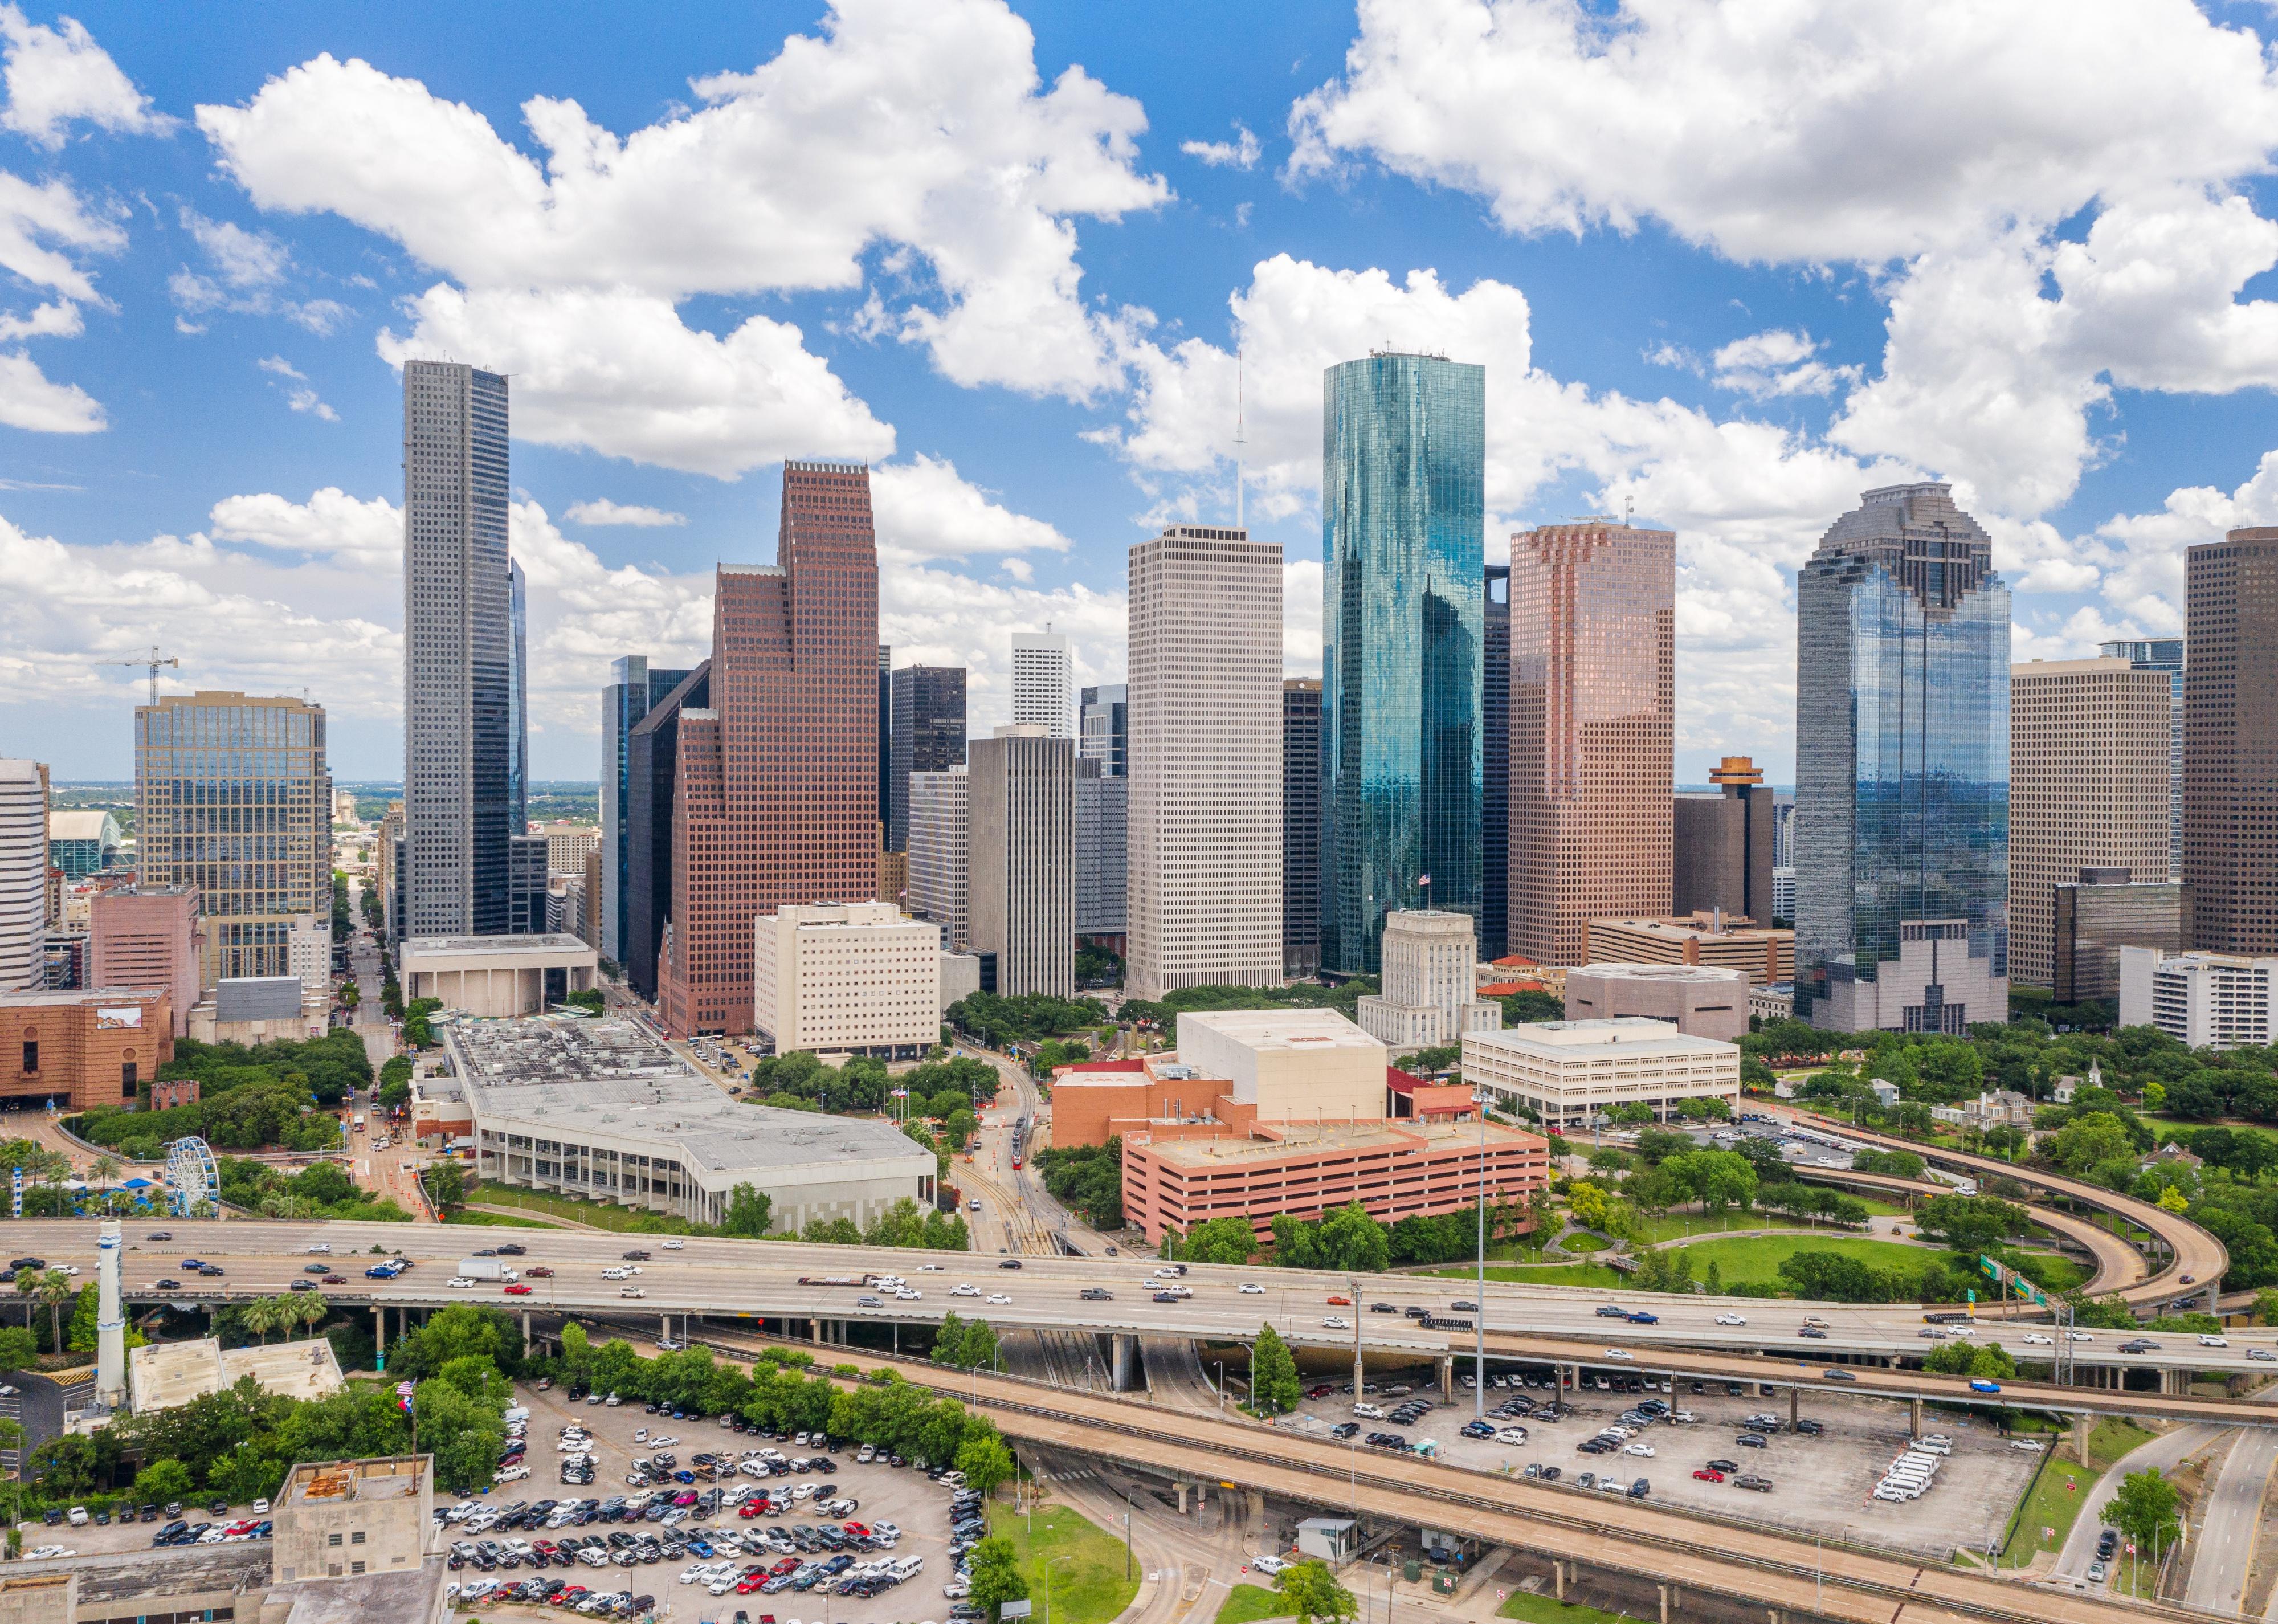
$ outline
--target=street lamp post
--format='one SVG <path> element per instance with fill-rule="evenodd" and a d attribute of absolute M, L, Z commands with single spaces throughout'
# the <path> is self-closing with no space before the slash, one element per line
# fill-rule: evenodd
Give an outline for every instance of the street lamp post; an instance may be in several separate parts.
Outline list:
<path fill-rule="evenodd" d="M 1484 1420 L 1484 1400 L 1487 1384 L 1484 1364 L 1485 1304 L 1485 1261 L 1487 1157 L 1487 1106 L 1490 1097 L 1485 1091 L 1474 1092 L 1472 1099 L 1479 1119 L 1479 1151 L 1477 1271 L 1475 1383 L 1475 1420 Z"/>

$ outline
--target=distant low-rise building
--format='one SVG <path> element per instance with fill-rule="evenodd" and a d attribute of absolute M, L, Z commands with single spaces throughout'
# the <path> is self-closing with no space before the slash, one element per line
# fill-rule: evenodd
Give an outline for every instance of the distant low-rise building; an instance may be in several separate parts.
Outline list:
<path fill-rule="evenodd" d="M 754 919 L 753 1028 L 782 1053 L 798 1050 L 869 1054 L 889 1059 L 918 1059 L 938 1038 L 940 1023 L 940 930 L 935 923 L 910 919 L 893 905 L 872 901 L 837 906 L 786 906 Z"/>
<path fill-rule="evenodd" d="M 2199 952 L 2172 954 L 2155 948 L 2124 946 L 2120 949 L 2120 1023 L 2123 1027 L 2150 1025 L 2193 1048 L 2226 1049 L 2271 1045 L 2278 1037 L 2278 957 L 2255 957 Z"/>
<path fill-rule="evenodd" d="M 1748 1030 L 1750 982 L 1739 969 L 1687 964 L 1619 964 L 1594 962 L 1569 970 L 1566 982 L 1566 1014 L 1571 1022 L 1634 1015 L 1668 1023 L 1680 1032 L 1733 1043 Z"/>
<path fill-rule="evenodd" d="M 412 938 L 402 945 L 400 978 L 406 1002 L 430 996 L 440 1000 L 444 1011 L 477 1016 L 509 1017 L 537 1013 L 574 992 L 591 990 L 598 984 L 598 954 L 592 946 L 567 933 L 488 937 Z"/>
<path fill-rule="evenodd" d="M 141 1084 L 173 1057 L 174 1034 L 171 994 L 162 988 L 100 988 L 82 991 L 0 992 L 0 1101 L 42 1101 L 73 1110 L 134 1104 Z"/>
<path fill-rule="evenodd" d="M 48 814 L 49 863 L 60 869 L 67 881 L 80 879 L 115 866 L 121 848 L 123 833 L 115 812 L 105 809 L 61 809 Z"/>
<path fill-rule="evenodd" d="M 1687 1099 L 1711 1099 L 1738 1104 L 1740 1053 L 1735 1044 L 1676 1032 L 1667 1023 L 1635 1017 L 1524 1024 L 1499 1032 L 1467 1035 L 1463 1046 L 1463 1071 L 1467 1083 L 1495 1098 L 1506 1108 L 1535 1117 L 1556 1131 L 1586 1129 L 1597 1115 L 1624 1105 L 1644 1105 L 1662 1122 L 1678 1117 Z"/>
<path fill-rule="evenodd" d="M 1740 969 L 1756 984 L 1793 982 L 1794 931 L 1762 926 L 1746 919 L 1698 913 L 1679 917 L 1655 918 L 1593 919 L 1587 923 L 1585 961 L 1699 965 Z"/>
<path fill-rule="evenodd" d="M 1359 1025 L 1381 1042 L 1398 1048 L 1419 1048 L 1455 1043 L 1466 1032 L 1495 1030 L 1502 1025 L 1502 1006 L 1479 996 L 1475 976 L 1477 946 L 1474 922 L 1469 915 L 1449 910 L 1399 910 L 1387 914 L 1381 939 L 1382 994 L 1360 998 L 1357 1012 Z"/>
<path fill-rule="evenodd" d="M 433 1457 L 424 1455 L 300 1464 L 291 1467 L 272 1506 L 275 1572 L 280 1581 L 417 1569 L 421 1565 L 434 1509 Z"/>

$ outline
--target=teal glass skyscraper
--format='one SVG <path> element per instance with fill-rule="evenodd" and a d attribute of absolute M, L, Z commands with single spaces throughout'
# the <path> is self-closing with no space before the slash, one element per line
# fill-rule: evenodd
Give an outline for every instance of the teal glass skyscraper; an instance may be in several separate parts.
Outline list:
<path fill-rule="evenodd" d="M 1484 367 L 1425 354 L 1377 353 L 1325 372 L 1323 487 L 1324 572 L 1321 815 L 1322 969 L 1335 974 L 1376 973 L 1386 912 L 1423 906 L 1478 915 L 1480 899 L 1484 523 Z"/>
<path fill-rule="evenodd" d="M 1991 564 L 1989 535 L 1937 482 L 1872 489 L 1828 531 L 1798 579 L 1795 1014 L 1825 1030 L 1962 1033 L 1971 1022 L 2007 1020 L 2010 594 Z"/>

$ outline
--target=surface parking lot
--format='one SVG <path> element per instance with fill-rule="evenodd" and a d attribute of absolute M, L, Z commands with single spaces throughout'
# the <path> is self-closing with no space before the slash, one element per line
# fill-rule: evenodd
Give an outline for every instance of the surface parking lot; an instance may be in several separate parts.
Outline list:
<path fill-rule="evenodd" d="M 1334 1383 L 1333 1391 L 1301 1405 L 1304 1429 L 1318 1436 L 1342 1424 L 1357 1424 L 1352 1445 L 1383 1459 L 1394 1452 L 1366 1444 L 1371 1432 L 1399 1433 L 1413 1447 L 1427 1438 L 1451 1465 L 1519 1475 L 1556 1467 L 1557 1485 L 1581 1493 L 1581 1476 L 1611 1476 L 1625 1488 L 1642 1476 L 1657 1504 L 1765 1521 L 1807 1534 L 1844 1536 L 1944 1559 L 1956 1547 L 1977 1551 L 1998 1540 L 2043 1456 L 2013 1447 L 1984 1421 L 1929 1408 L 1923 1425 L 1953 1443 L 1931 1488 L 1918 1499 L 1894 1503 L 1872 1499 L 1873 1489 L 1909 1437 L 1908 1411 L 1900 1404 L 1808 1390 L 1802 1394 L 1799 1419 L 1824 1429 L 1816 1435 L 1790 1430 L 1788 1391 L 1731 1393 L 1724 1383 L 1697 1383 L 1637 1371 L 1584 1370 L 1585 1387 L 1563 1394 L 1563 1416 L 1546 1414 L 1555 1399 L 1548 1367 L 1490 1362 L 1486 1419 L 1498 1428 L 1525 1429 L 1525 1443 L 1464 1438 L 1459 1430 L 1474 1417 L 1474 1393 L 1459 1383 L 1453 1401 L 1442 1402 L 1430 1369 L 1371 1371 L 1369 1402 L 1389 1413 L 1405 1399 L 1427 1398 L 1434 1407 L 1412 1422 L 1356 1417 L 1346 1374 L 1306 1378 L 1309 1396 Z M 1655 1420 L 1637 1429 L 1632 1442 L 1654 1451 L 1652 1456 L 1582 1453 L 1577 1449 L 1647 1398 L 1698 1418 L 1691 1422 Z M 1764 1493 L 1692 1476 L 1711 1460 L 1728 1461 L 1772 1484 Z M 1750 1415 L 1777 1419 L 1760 1449 L 1738 1443 Z M 1525 1399 L 1533 1413 L 1502 1418 L 1496 1410 Z M 1639 1384 L 1628 1392 L 1596 1383 Z"/>
<path fill-rule="evenodd" d="M 485 1573 L 470 1564 L 449 1575 L 462 1586 L 487 1580 L 563 1579 L 597 1592 L 630 1591 L 655 1597 L 655 1617 L 687 1624 L 702 1619 L 729 1624 L 741 1613 L 753 1624 L 771 1616 L 780 1624 L 829 1619 L 833 1624 L 947 1620 L 955 1603 L 942 1594 L 954 1567 L 949 1555 L 950 1489 L 911 1467 L 858 1463 L 856 1447 L 829 1456 L 837 1469 L 822 1479 L 810 1471 L 762 1479 L 723 1475 L 721 1487 L 755 1484 L 780 1491 L 805 1483 L 835 1482 L 837 1494 L 858 1503 L 851 1513 L 831 1517 L 804 1498 L 781 1516 L 742 1519 L 731 1508 L 671 1528 L 681 1539 L 842 1527 L 847 1521 L 898 1524 L 902 1536 L 889 1551 L 845 1552 L 858 1563 L 920 1558 L 923 1565 L 912 1577 L 870 1597 L 795 1590 L 712 1596 L 703 1582 L 683 1583 L 681 1574 L 707 1560 L 695 1552 L 635 1566 L 520 1567 Z M 697 1453 L 716 1453 L 731 1461 L 762 1446 L 797 1459 L 815 1453 L 814 1446 L 723 1428 L 716 1419 L 674 1421 L 631 1401 L 613 1409 L 601 1403 L 572 1402 L 560 1388 L 540 1392 L 524 1387 L 516 1400 L 529 1408 L 529 1479 L 502 1485 L 479 1500 L 501 1509 L 541 1499 L 602 1498 L 641 1493 L 624 1481 L 634 1461 L 669 1452 L 684 1471 Z M 590 1433 L 595 1469 L 591 1485 L 562 1484 L 556 1445 L 562 1425 L 573 1421 Z M 564 1609 L 483 1598 L 454 1601 L 455 1615 L 565 1620 L 578 1616 Z M 666 1534 L 665 1524 L 596 1521 L 578 1527 L 513 1530 L 513 1538 L 555 1540 L 619 1532 Z M 710 1560 L 731 1560 L 735 1570 L 776 1565 L 777 1554 L 753 1555 L 722 1547 Z M 504 1539 L 501 1533 L 472 1535 L 447 1526 L 438 1535 L 440 1549 L 468 1538 Z M 706 1488 L 665 1482 L 651 1490 Z"/>

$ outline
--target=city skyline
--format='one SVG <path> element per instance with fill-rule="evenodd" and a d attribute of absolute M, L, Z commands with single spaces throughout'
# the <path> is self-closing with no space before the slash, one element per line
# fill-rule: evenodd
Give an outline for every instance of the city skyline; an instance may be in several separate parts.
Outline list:
<path fill-rule="evenodd" d="M 1644 24 L 1613 88 L 1707 121 L 1689 144 L 1647 120 L 1581 152 L 1465 115 L 1462 88 L 1416 66 L 1462 48 L 1454 11 L 1418 19 L 1398 49 L 1389 12 L 1265 7 L 1243 29 L 1206 16 L 1173 63 L 1112 16 L 1021 18 L 990 3 L 921 8 L 920 29 L 882 0 L 761 5 L 748 29 L 672 17 L 631 43 L 554 19 L 543 60 L 490 48 L 530 36 L 531 12 L 318 14 L 256 30 L 226 11 L 193 38 L 136 7 L 80 6 L 81 34 L 35 4 L 4 40 L 17 100 L 0 109 L 0 168 L 66 210 L 11 267 L 0 541 L 26 588 L 2 628 L 33 657 L 0 727 L 69 781 L 129 775 L 117 715 L 132 676 L 98 664 L 156 642 L 188 659 L 164 688 L 286 692 L 317 667 L 344 779 L 380 778 L 397 748 L 387 694 L 401 630 L 385 579 L 400 517 L 385 422 L 406 358 L 474 359 L 516 378 L 515 548 L 528 571 L 532 775 L 591 777 L 591 650 L 640 649 L 684 669 L 700 656 L 713 562 L 761 555 L 778 458 L 852 456 L 876 465 L 884 565 L 882 635 L 903 662 L 967 666 L 976 732 L 1009 717 L 1005 640 L 1046 621 L 1071 633 L 1079 686 L 1121 673 L 1120 549 L 1169 521 L 1233 518 L 1234 349 L 1244 355 L 1249 526 L 1285 549 L 1288 673 L 1313 670 L 1318 369 L 1382 343 L 1469 355 L 1487 364 L 1491 537 L 1589 510 L 1669 527 L 1681 537 L 1679 778 L 1739 749 L 1787 782 L 1793 570 L 1848 492 L 1913 476 L 1944 478 L 1986 523 L 2015 596 L 2020 655 L 2083 657 L 2101 640 L 2181 632 L 2182 546 L 2273 515 L 2255 270 L 2210 236 L 2255 198 L 2267 154 L 2248 113 L 2207 144 L 2175 141 L 2175 108 L 2257 107 L 2274 95 L 2197 11 L 2132 9 L 2143 32 L 2014 22 L 2068 71 L 2017 79 L 2008 52 L 1984 55 L 1985 102 L 2022 120 L 1993 173 L 1951 132 L 1924 126 L 1906 176 L 1852 171 L 1866 109 L 1800 67 L 1812 28 L 1793 18 L 1742 53 L 1715 11 Z M 804 94 L 828 137 L 849 83 L 908 84 L 913 126 L 872 131 L 905 197 L 852 184 L 790 238 L 746 244 L 754 218 L 782 218 L 765 147 L 775 101 Z M 555 209 L 531 97 L 573 98 L 612 151 L 590 197 Z M 368 111 L 412 151 L 432 136 L 456 160 L 366 195 L 324 120 L 332 106 Z M 620 203 L 662 142 L 686 140 L 689 236 L 645 242 Z M 1727 128 L 1705 82 L 1767 89 L 1792 75 L 1825 139 L 1794 151 L 1781 126 Z M 1904 87 L 1937 83 L 1936 54 L 1855 14 L 1831 24 Z M 1528 63 L 1550 105 L 1579 95 L 1593 58 L 1555 18 Z M 978 157 L 947 125 L 1001 142 L 1015 173 L 1081 176 L 967 207 Z M 2215 269 L 2174 300 L 2119 300 L 2153 241 Z M 1935 310 L 2003 336 L 1991 356 L 1942 341 Z M 1067 121 L 1046 88 L 1077 64 L 1097 98 Z M 514 194 L 455 191 L 450 172 L 528 178 Z M 1669 185 L 1705 149 L 1728 155 L 1714 180 Z M 1519 70 L 1502 38 L 1479 47 L 1489 81 Z M 871 267 L 907 256 L 938 275 L 900 283 Z M 1288 75 L 1195 72 L 1263 57 Z M 966 67 L 951 94 L 913 61 Z"/>

